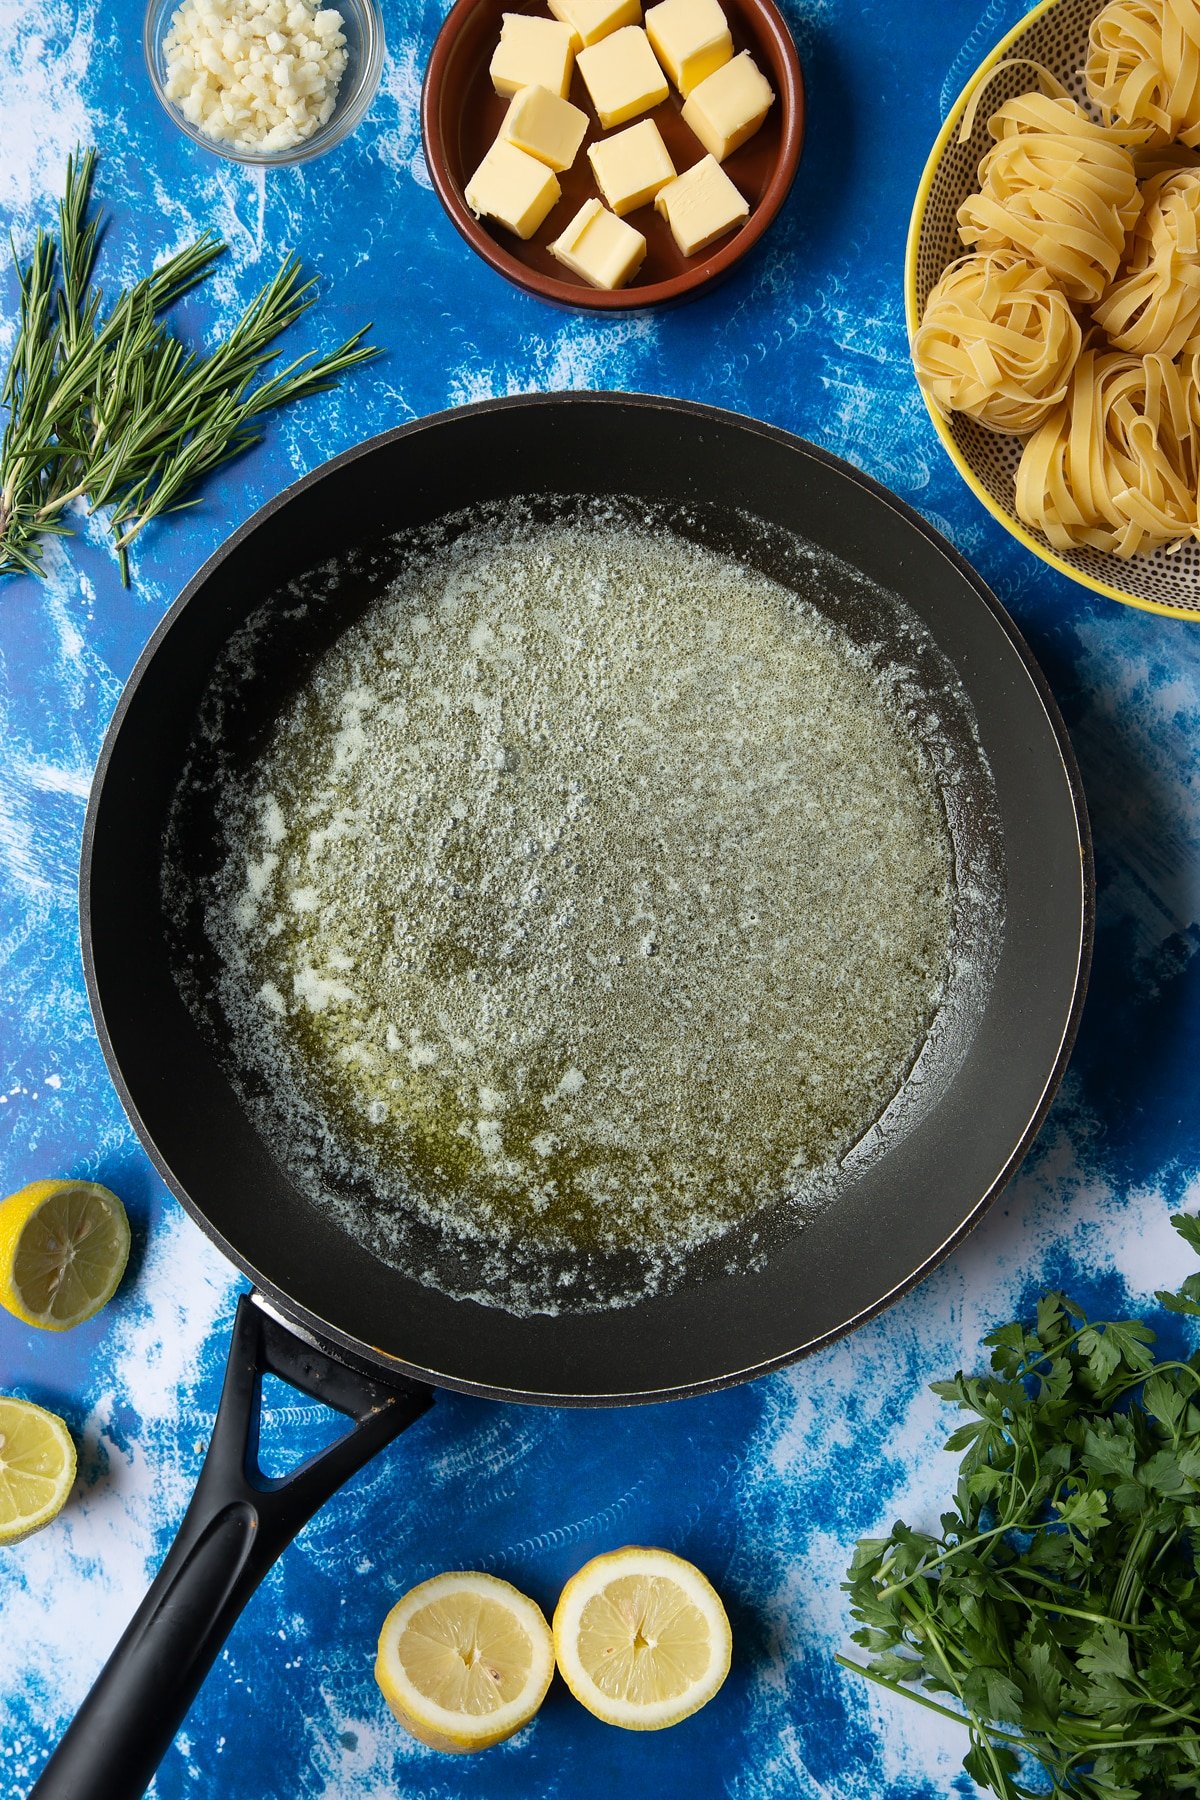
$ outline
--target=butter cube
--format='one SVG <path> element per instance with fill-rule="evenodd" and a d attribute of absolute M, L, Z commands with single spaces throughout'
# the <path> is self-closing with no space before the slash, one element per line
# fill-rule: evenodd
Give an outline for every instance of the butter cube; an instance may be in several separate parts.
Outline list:
<path fill-rule="evenodd" d="M 569 91 L 574 55 L 572 34 L 569 28 L 558 21 L 521 14 L 504 13 L 500 40 L 493 55 L 489 70 L 494 88 L 498 94 L 511 97 L 527 86 L 538 85 L 565 99 Z"/>
<path fill-rule="evenodd" d="M 644 30 L 637 26 L 626 26 L 581 51 L 578 57 L 578 66 L 602 126 L 606 131 L 624 123 L 666 100 L 669 89 Z"/>
<path fill-rule="evenodd" d="M 655 209 L 667 221 L 681 255 L 691 257 L 749 216 L 749 205 L 714 158 L 709 155 L 661 189 L 655 200 Z"/>
<path fill-rule="evenodd" d="M 662 187 L 677 175 L 673 163 L 654 120 L 646 119 L 588 147 L 588 157 L 600 192 L 614 213 L 621 216 L 652 201 Z"/>
<path fill-rule="evenodd" d="M 549 0 L 549 8 L 552 14 L 572 31 L 575 52 L 599 41 L 621 27 L 642 22 L 641 0 Z"/>
<path fill-rule="evenodd" d="M 549 245 L 552 255 L 574 273 L 594 287 L 612 290 L 624 286 L 636 272 L 645 256 L 647 245 L 643 235 L 606 210 L 595 198 L 587 200 L 559 238 Z"/>
<path fill-rule="evenodd" d="M 583 111 L 544 87 L 534 85 L 521 89 L 512 99 L 500 129 L 500 138 L 557 172 L 566 171 L 574 163 L 588 126 L 587 116 Z"/>
<path fill-rule="evenodd" d="M 731 60 L 733 53 L 732 39 L 725 14 L 717 0 L 663 0 L 647 10 L 644 23 L 647 35 L 659 61 L 684 98 L 704 79 Z"/>
<path fill-rule="evenodd" d="M 495 220 L 524 240 L 530 239 L 562 194 L 556 175 L 541 162 L 500 137 L 491 147 L 463 191 L 466 204 L 477 216 L 484 215 Z"/>
<path fill-rule="evenodd" d="M 755 64 L 749 52 L 743 52 L 702 80 L 689 94 L 682 109 L 682 118 L 709 152 L 720 162 L 746 141 L 760 128 L 775 97 L 770 85 Z"/>

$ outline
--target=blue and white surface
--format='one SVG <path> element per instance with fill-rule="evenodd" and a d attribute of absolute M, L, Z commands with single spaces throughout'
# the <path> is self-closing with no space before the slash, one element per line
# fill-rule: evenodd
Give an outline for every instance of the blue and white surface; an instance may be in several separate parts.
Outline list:
<path fill-rule="evenodd" d="M 810 84 L 809 139 L 793 196 L 755 259 L 712 296 L 660 317 L 604 321 L 543 309 L 472 259 L 432 195 L 418 139 L 419 78 L 443 10 L 441 0 L 383 0 L 390 51 L 381 91 L 359 132 L 324 160 L 266 175 L 217 161 L 176 133 L 149 94 L 132 0 L 0 0 L 0 212 L 23 247 L 51 213 L 73 145 L 99 149 L 98 197 L 112 216 L 101 278 L 131 277 L 208 226 L 231 250 L 179 324 L 203 335 L 230 321 L 290 247 L 321 275 L 322 301 L 296 341 L 332 343 L 370 317 L 387 359 L 276 423 L 269 441 L 213 482 L 201 507 L 146 534 L 127 593 L 99 530 L 49 552 L 47 581 L 9 581 L 0 600 L 0 1193 L 46 1173 L 97 1177 L 123 1196 L 134 1224 L 135 1256 L 120 1295 L 98 1320 L 59 1340 L 0 1316 L 0 1386 L 62 1412 L 80 1444 L 80 1482 L 54 1526 L 0 1557 L 0 1800 L 23 1795 L 140 1598 L 185 1507 L 213 1418 L 238 1279 L 164 1191 L 120 1113 L 92 1030 L 79 963 L 75 869 L 90 773 L 122 681 L 174 594 L 227 533 L 292 478 L 367 435 L 428 411 L 495 394 L 588 385 L 688 395 L 768 419 L 855 461 L 917 506 L 973 560 L 1027 633 L 1058 695 L 1081 762 L 1096 840 L 1100 914 L 1091 992 L 1072 1069 L 1033 1153 L 987 1221 L 936 1275 L 870 1327 L 793 1370 L 711 1398 L 628 1412 L 543 1412 L 449 1396 L 315 1518 L 247 1609 L 156 1781 L 163 1800 L 418 1800 L 650 1791 L 665 1800 L 914 1800 L 969 1793 L 958 1731 L 843 1674 L 832 1659 L 849 1635 L 840 1581 L 854 1538 L 899 1517 L 933 1523 L 954 1466 L 938 1452 L 951 1420 L 925 1383 L 980 1362 L 980 1337 L 1054 1283 L 1101 1309 L 1146 1308 L 1189 1264 L 1167 1213 L 1200 1198 L 1200 783 L 1200 637 L 1194 627 L 1121 608 L 1060 581 L 1006 537 L 956 480 L 929 427 L 907 363 L 900 291 L 903 232 L 925 152 L 964 77 L 1022 9 L 1006 0 L 785 0 Z M 479 1760 L 442 1759 L 401 1737 L 370 1672 L 379 1620 L 409 1584 L 448 1566 L 494 1569 L 551 1607 L 564 1578 L 595 1551 L 631 1540 L 665 1545 L 698 1561 L 724 1594 L 734 1623 L 735 1664 L 718 1702 L 673 1733 L 625 1735 L 594 1722 L 557 1685 L 533 1727 Z M 263 1432 L 283 1446 L 317 1429 L 311 1410 L 282 1403 Z M 0 353 L 12 342 L 17 290 L 0 278 Z"/>

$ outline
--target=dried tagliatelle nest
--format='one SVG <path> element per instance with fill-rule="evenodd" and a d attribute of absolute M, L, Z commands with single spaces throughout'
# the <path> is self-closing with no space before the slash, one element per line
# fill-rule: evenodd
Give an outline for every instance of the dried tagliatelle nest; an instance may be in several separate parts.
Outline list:
<path fill-rule="evenodd" d="M 1139 357 L 1106 350 L 1084 349 L 1075 367 L 1067 399 L 1027 442 L 1017 473 L 1017 506 L 1021 517 L 1041 530 L 1055 549 L 1089 545 L 1126 557 L 1157 544 L 1185 539 L 1196 525 L 1197 440 L 1194 361 L 1182 368 L 1160 353 Z"/>
<path fill-rule="evenodd" d="M 1179 145 L 1200 145 L 1200 0 L 1113 0 L 1093 22 L 1086 79 L 1099 119 L 1090 117 L 1053 76 L 1034 64 L 1039 88 L 1006 101 L 987 122 L 994 144 L 979 165 L 979 190 L 958 209 L 959 236 L 973 253 L 951 264 L 929 295 L 912 347 L 917 376 L 932 406 L 1026 440 L 1016 477 L 1016 514 L 1061 552 L 1087 547 L 1125 558 L 1200 537 L 1200 161 Z M 965 142 L 972 130 L 982 86 L 964 115 L 960 138 Z"/>
<path fill-rule="evenodd" d="M 1097 301 L 1119 266 L 1126 235 L 1141 211 L 1137 180 L 1130 151 L 1084 113 L 1065 92 L 1053 95 L 1031 92 L 1008 101 L 989 119 L 988 130 L 997 141 L 980 164 L 980 190 L 959 208 L 959 233 L 965 245 L 984 251 L 1011 248 L 1047 269 L 1069 300 L 1085 302 Z"/>
<path fill-rule="evenodd" d="M 1172 358 L 1200 346 L 1200 169 L 1166 170 L 1142 184 L 1143 211 L 1128 242 L 1121 277 L 1112 283 L 1092 315 L 1114 347 L 1139 354 L 1160 352 Z"/>
<path fill-rule="evenodd" d="M 1200 9 L 1193 0 L 1110 0 L 1092 20 L 1085 73 L 1088 95 L 1100 111 L 1103 123 L 1123 129 L 1128 140 L 1154 146 L 1178 141 L 1195 148 L 1200 142 Z"/>
<path fill-rule="evenodd" d="M 941 411 L 962 411 L 993 430 L 1022 435 L 1036 429 L 1064 398 L 1081 345 L 1081 327 L 1071 307 L 1046 270 L 1010 251 L 965 257 L 950 266 L 932 290 L 912 349 L 924 384 Z"/>

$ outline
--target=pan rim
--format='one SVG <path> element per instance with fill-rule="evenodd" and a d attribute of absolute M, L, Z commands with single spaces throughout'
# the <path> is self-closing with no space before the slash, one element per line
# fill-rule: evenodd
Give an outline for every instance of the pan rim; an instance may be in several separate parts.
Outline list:
<path fill-rule="evenodd" d="M 1060 1084 L 1076 1038 L 1086 994 L 1095 928 L 1095 879 L 1090 829 L 1081 776 L 1066 727 L 1046 678 L 1014 621 L 967 559 L 912 506 L 853 464 L 785 429 L 724 408 L 664 395 L 587 390 L 500 396 L 407 421 L 348 448 L 283 488 L 233 531 L 201 565 L 160 620 L 134 664 L 105 733 L 92 779 L 81 844 L 79 896 L 81 951 L 88 1000 L 106 1066 L 137 1138 L 167 1187 L 203 1232 L 295 1328 L 349 1361 L 454 1391 L 521 1404 L 595 1406 L 657 1403 L 719 1391 L 783 1368 L 827 1346 L 882 1313 L 933 1271 L 977 1225 L 1012 1176 L 1040 1129 Z M 210 578 L 260 524 L 332 473 L 392 442 L 440 428 L 460 417 L 533 408 L 582 409 L 614 405 L 663 410 L 767 439 L 810 458 L 860 488 L 899 517 L 949 563 L 1004 634 L 1028 676 L 1055 743 L 1073 813 L 1080 860 L 1079 934 L 1071 977 L 1071 1000 L 1054 1057 L 1035 1104 L 997 1175 L 958 1224 L 921 1262 L 873 1303 L 795 1347 L 752 1364 L 695 1381 L 622 1392 L 581 1394 L 493 1385 L 412 1363 L 364 1342 L 299 1303 L 231 1243 L 177 1179 L 157 1147 L 129 1089 L 105 1020 L 98 982 L 91 925 L 92 866 L 98 808 L 105 777 L 122 724 L 162 641 Z"/>

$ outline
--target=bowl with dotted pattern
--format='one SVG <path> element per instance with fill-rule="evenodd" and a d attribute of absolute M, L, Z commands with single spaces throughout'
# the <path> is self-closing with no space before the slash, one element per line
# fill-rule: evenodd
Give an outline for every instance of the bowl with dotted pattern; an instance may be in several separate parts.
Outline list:
<path fill-rule="evenodd" d="M 1031 62 L 1048 69 L 1091 116 L 1097 116 L 1087 97 L 1083 75 L 1090 24 L 1100 0 L 1043 0 L 984 59 L 952 106 L 923 171 L 911 219 L 905 260 L 905 306 L 910 341 L 919 323 L 929 292 L 949 264 L 965 253 L 957 228 L 958 207 L 978 186 L 978 167 L 992 143 L 986 121 L 1003 103 L 1037 85 Z M 1178 549 L 1160 548 L 1125 560 L 1088 547 L 1060 553 L 1017 517 L 1015 505 L 1015 478 L 1023 444 L 1019 439 L 997 433 L 958 413 L 946 419 L 925 398 L 933 424 L 954 465 L 980 501 L 1025 546 L 1061 573 L 1112 599 L 1169 616 L 1200 621 L 1200 543 L 1190 542 Z M 965 141 L 960 142 L 960 129 L 967 109 L 985 79 L 987 86 Z"/>

